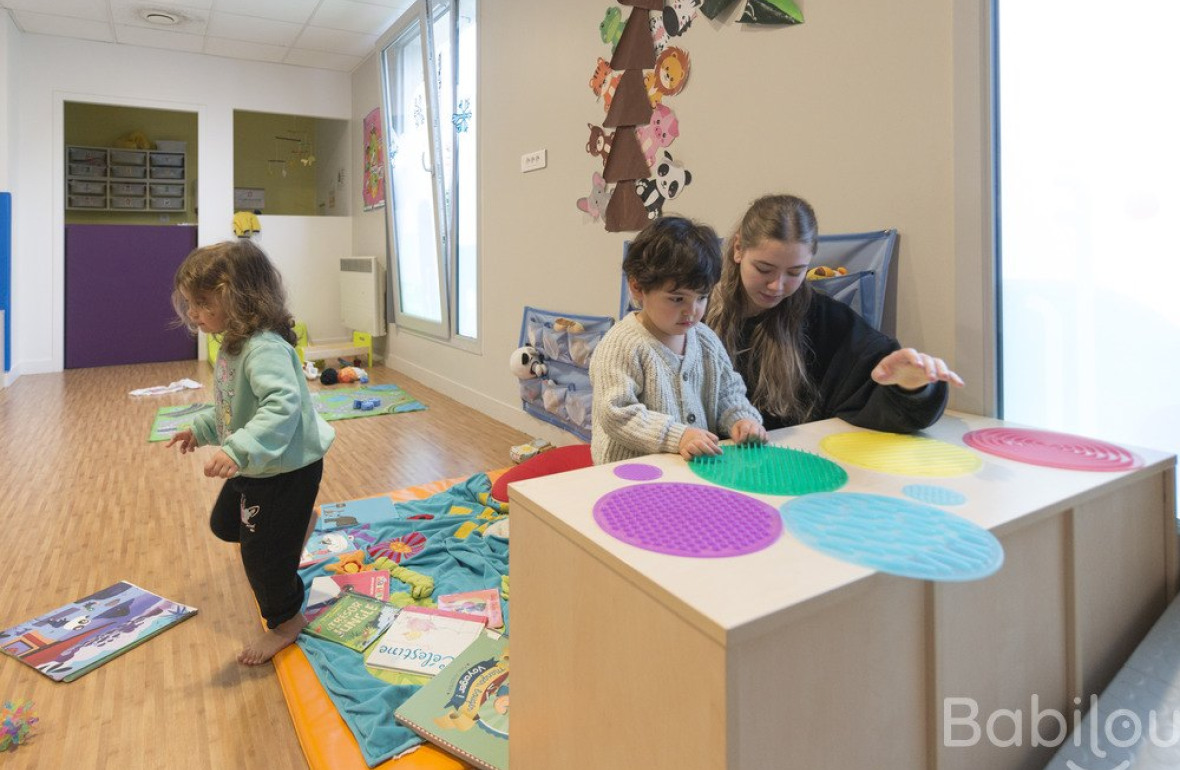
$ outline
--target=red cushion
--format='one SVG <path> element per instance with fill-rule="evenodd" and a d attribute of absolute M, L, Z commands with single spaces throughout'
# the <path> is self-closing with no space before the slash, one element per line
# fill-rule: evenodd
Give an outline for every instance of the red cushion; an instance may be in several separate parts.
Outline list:
<path fill-rule="evenodd" d="M 507 485 L 514 482 L 592 466 L 592 462 L 589 444 L 579 444 L 554 448 L 543 452 L 510 469 L 501 475 L 494 483 L 491 492 L 492 497 L 502 502 L 508 502 Z"/>

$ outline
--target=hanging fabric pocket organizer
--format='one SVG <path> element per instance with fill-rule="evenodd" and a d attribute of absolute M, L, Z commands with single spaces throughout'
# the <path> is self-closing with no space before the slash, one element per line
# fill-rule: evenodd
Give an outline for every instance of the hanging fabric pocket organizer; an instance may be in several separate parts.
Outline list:
<path fill-rule="evenodd" d="M 585 441 L 590 441 L 592 394 L 588 370 L 590 359 L 598 343 L 615 321 L 609 317 L 561 313 L 525 306 L 519 344 L 533 346 L 541 356 L 548 370 L 543 377 L 519 381 L 523 407 L 526 412 L 572 433 Z"/>

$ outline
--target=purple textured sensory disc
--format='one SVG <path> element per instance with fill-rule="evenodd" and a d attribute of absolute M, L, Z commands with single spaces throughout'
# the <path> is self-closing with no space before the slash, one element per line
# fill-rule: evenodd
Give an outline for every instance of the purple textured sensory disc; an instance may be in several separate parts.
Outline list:
<path fill-rule="evenodd" d="M 595 520 L 604 531 L 619 540 L 643 549 L 672 555 L 705 558 L 738 556 L 756 552 L 774 543 L 782 533 L 782 519 L 775 508 L 751 497 L 719 487 L 682 483 L 654 483 L 620 488 L 600 497 L 593 509 Z"/>
<path fill-rule="evenodd" d="M 662 477 L 663 473 L 658 467 L 645 463 L 627 463 L 616 467 L 613 472 L 619 478 L 631 481 L 650 481 Z"/>

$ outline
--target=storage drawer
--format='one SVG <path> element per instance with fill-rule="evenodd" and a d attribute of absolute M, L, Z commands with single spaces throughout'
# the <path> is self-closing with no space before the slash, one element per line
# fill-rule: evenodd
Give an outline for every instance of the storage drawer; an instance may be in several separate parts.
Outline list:
<path fill-rule="evenodd" d="M 151 208 L 155 209 L 174 210 L 180 210 L 184 208 L 184 202 L 183 198 L 159 198 L 153 197 L 151 200 Z"/>
<path fill-rule="evenodd" d="M 73 195 L 94 195 L 105 196 L 107 191 L 105 182 L 95 182 L 74 180 L 69 181 L 69 193 Z"/>
<path fill-rule="evenodd" d="M 176 167 L 183 167 L 184 163 L 184 154 L 157 153 L 153 153 L 151 157 L 151 166 Z"/>
<path fill-rule="evenodd" d="M 153 183 L 150 187 L 152 197 L 184 197 L 185 188 L 183 184 L 167 184 Z"/>
<path fill-rule="evenodd" d="M 147 189 L 146 183 L 137 183 L 115 182 L 110 184 L 110 191 L 112 196 L 142 197 L 146 195 Z"/>
<path fill-rule="evenodd" d="M 105 164 L 91 163 L 70 163 L 68 169 L 69 175 L 83 177 L 102 177 L 106 176 L 106 168 Z"/>
<path fill-rule="evenodd" d="M 145 165 L 146 161 L 146 153 L 138 151 L 110 150 L 110 161 L 113 164 L 126 165 Z"/>
<path fill-rule="evenodd" d="M 106 158 L 106 151 L 101 149 L 95 149 L 71 147 L 68 153 L 68 160 L 72 163 L 88 163 L 105 164 Z"/>
<path fill-rule="evenodd" d="M 153 179 L 184 179 L 184 167 L 152 167 L 150 177 Z"/>
<path fill-rule="evenodd" d="M 68 198 L 68 205 L 72 208 L 104 208 L 106 205 L 106 198 L 102 196 L 70 195 Z"/>
<path fill-rule="evenodd" d="M 110 171 L 110 176 L 120 178 L 144 178 L 146 173 L 146 168 L 143 166 L 111 166 Z"/>
<path fill-rule="evenodd" d="M 111 202 L 111 208 L 115 209 L 130 210 L 145 209 L 146 198 L 140 197 L 130 197 L 124 196 L 122 197 L 112 197 Z"/>

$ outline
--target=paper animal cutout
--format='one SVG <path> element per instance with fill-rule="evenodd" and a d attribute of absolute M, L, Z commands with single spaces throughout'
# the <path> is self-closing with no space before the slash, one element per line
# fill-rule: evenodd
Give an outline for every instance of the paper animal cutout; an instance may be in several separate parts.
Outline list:
<path fill-rule="evenodd" d="M 679 134 L 677 118 L 671 109 L 664 104 L 660 104 L 653 108 L 652 117 L 648 124 L 635 127 L 636 135 L 649 166 L 653 165 L 659 150 L 670 145 Z"/>
<path fill-rule="evenodd" d="M 657 55 L 663 51 L 669 43 L 669 37 L 664 25 L 663 14 L 651 14 L 649 20 L 649 28 L 651 32 L 654 49 Z"/>
<path fill-rule="evenodd" d="M 667 150 L 662 150 L 660 158 L 653 169 L 654 177 L 649 179 L 641 179 L 636 182 L 636 192 L 648 214 L 650 220 L 662 215 L 662 209 L 665 202 L 678 196 L 692 180 L 691 173 L 681 165 L 674 162 L 673 158 Z"/>
<path fill-rule="evenodd" d="M 655 68 L 645 79 L 651 104 L 656 105 L 666 96 L 674 95 L 681 92 L 684 88 L 690 72 L 690 62 L 689 55 L 683 49 L 673 46 L 668 46 L 657 56 Z"/>
<path fill-rule="evenodd" d="M 601 173 L 595 172 L 592 176 L 592 184 L 590 194 L 586 197 L 578 199 L 576 203 L 578 209 L 590 215 L 594 221 L 600 220 L 604 214 L 610 199 L 610 189 Z"/>
<path fill-rule="evenodd" d="M 803 23 L 803 16 L 800 10 L 793 0 L 748 0 L 742 15 L 738 21 L 742 23 L 766 25 L 790 25 Z"/>
<path fill-rule="evenodd" d="M 603 43 L 609 44 L 613 53 L 623 32 L 624 24 L 622 17 L 622 12 L 619 7 L 612 5 L 607 10 L 602 21 L 599 26 L 600 33 L 600 37 Z"/>
<path fill-rule="evenodd" d="M 589 129 L 589 138 L 586 148 L 589 155 L 601 157 L 604 167 L 609 155 L 614 136 L 614 131 L 608 132 L 601 127 L 591 124 L 587 124 Z"/>
<path fill-rule="evenodd" d="M 664 26 L 668 36 L 677 37 L 684 34 L 698 14 L 702 0 L 668 0 L 662 12 Z"/>

